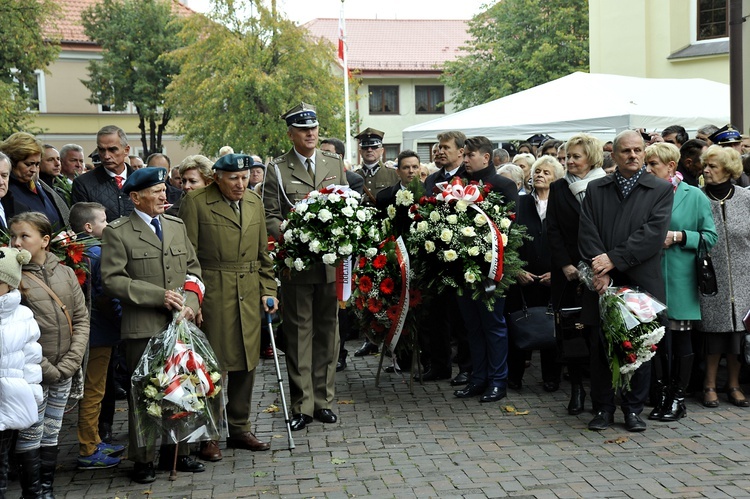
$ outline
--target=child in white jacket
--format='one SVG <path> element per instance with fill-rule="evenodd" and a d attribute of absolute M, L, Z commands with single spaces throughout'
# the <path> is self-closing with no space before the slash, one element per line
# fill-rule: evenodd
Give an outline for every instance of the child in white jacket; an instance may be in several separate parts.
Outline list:
<path fill-rule="evenodd" d="M 31 310 L 21 304 L 21 295 L 18 289 L 21 278 L 21 267 L 30 261 L 31 254 L 27 251 L 3 246 L 0 250 L 0 497 L 4 497 L 7 486 L 8 460 L 13 431 L 28 428 L 39 420 L 38 405 L 43 401 L 41 360 L 42 362 L 42 347 L 37 341 L 40 336 L 40 330 Z"/>

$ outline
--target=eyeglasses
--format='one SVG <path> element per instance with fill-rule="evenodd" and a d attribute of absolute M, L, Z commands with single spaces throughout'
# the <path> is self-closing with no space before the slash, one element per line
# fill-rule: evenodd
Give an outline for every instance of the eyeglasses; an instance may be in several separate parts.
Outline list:
<path fill-rule="evenodd" d="M 360 149 L 363 150 L 376 150 L 380 148 L 382 146 L 367 145 L 369 146 L 361 146 Z"/>

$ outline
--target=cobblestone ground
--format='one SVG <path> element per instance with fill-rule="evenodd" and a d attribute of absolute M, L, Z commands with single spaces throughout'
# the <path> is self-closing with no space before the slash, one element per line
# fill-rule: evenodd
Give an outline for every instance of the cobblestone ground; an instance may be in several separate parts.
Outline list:
<path fill-rule="evenodd" d="M 128 476 L 133 464 L 124 460 L 118 469 L 77 472 L 76 410 L 66 416 L 60 444 L 59 470 L 55 482 L 56 498 L 149 498 L 350 497 L 532 497 L 536 498 L 611 497 L 750 497 L 750 409 L 735 408 L 723 398 L 719 409 L 706 409 L 695 400 L 688 400 L 689 416 L 678 423 L 651 423 L 645 433 L 631 434 L 624 430 L 621 413 L 616 415 L 616 426 L 598 434 L 585 429 L 591 415 L 587 412 L 575 417 L 566 415 L 569 388 L 565 381 L 557 393 L 545 393 L 541 386 L 537 356 L 526 374 L 522 391 L 511 391 L 505 400 L 490 405 L 453 397 L 448 381 L 414 384 L 412 396 L 408 383 L 398 375 L 382 374 L 379 389 L 374 386 L 379 357 L 353 358 L 350 353 L 348 368 L 337 375 L 337 403 L 333 409 L 339 416 L 339 423 L 326 425 L 316 422 L 293 434 L 296 448 L 289 451 L 283 413 L 261 413 L 263 409 L 279 400 L 273 361 L 264 360 L 258 368 L 254 398 L 258 411 L 256 435 L 272 442 L 272 451 L 260 453 L 225 449 L 223 462 L 206 464 L 206 472 L 195 474 L 180 473 L 176 481 L 168 481 L 168 472 L 157 472 L 157 481 L 149 486 L 132 483 Z M 126 404 L 119 402 L 114 433 L 119 442 L 127 441 Z M 11 483 L 7 497 L 19 497 L 18 483 Z M 356 342 L 349 342 L 349 352 L 357 348 Z"/>

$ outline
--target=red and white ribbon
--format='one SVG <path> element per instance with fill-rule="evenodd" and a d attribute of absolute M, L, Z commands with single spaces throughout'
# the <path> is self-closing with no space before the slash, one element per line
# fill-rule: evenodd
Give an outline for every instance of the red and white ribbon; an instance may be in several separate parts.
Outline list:
<path fill-rule="evenodd" d="M 410 270 L 410 262 L 404 241 L 400 235 L 396 241 L 395 253 L 397 260 L 401 277 L 401 285 L 398 314 L 397 319 L 392 324 L 387 334 L 384 342 L 393 354 L 402 333 L 409 309 Z M 394 353 L 393 357 L 396 358 Z"/>
<path fill-rule="evenodd" d="M 446 202 L 456 200 L 456 201 L 461 200 L 471 204 L 483 201 L 482 190 L 479 185 L 471 184 L 465 186 L 459 181 L 453 182 L 441 182 L 436 184 L 436 186 L 441 192 L 436 196 L 437 200 Z"/>
<path fill-rule="evenodd" d="M 183 342 L 178 340 L 175 345 L 173 353 L 165 362 L 164 371 L 170 381 L 164 392 L 164 399 L 170 401 L 179 406 L 194 412 L 198 410 L 198 398 L 207 396 L 213 392 L 214 386 L 202 357 Z M 193 383 L 188 375 L 195 374 L 199 381 L 197 385 Z"/>
<path fill-rule="evenodd" d="M 336 268 L 336 285 L 337 299 L 340 301 L 345 301 L 350 298 L 352 290 L 352 268 L 351 257 L 349 257 L 342 261 Z"/>
<path fill-rule="evenodd" d="M 487 276 L 497 282 L 501 282 L 503 275 L 503 268 L 504 248 L 502 240 L 502 236 L 500 231 L 494 222 L 480 207 L 475 204 L 469 206 L 483 216 L 489 227 L 492 238 L 492 260 L 490 263 L 490 268 Z"/>

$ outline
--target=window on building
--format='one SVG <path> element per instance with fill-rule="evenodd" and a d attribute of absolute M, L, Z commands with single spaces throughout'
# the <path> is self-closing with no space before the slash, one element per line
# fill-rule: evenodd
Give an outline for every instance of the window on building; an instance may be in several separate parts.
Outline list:
<path fill-rule="evenodd" d="M 417 114 L 444 114 L 444 88 L 441 84 L 434 86 L 415 86 L 415 109 Z"/>
<path fill-rule="evenodd" d="M 369 114 L 399 114 L 399 89 L 398 85 L 380 86 L 369 85 Z"/>
<path fill-rule="evenodd" d="M 697 40 L 704 40 L 724 37 L 728 36 L 728 0 L 698 0 L 698 21 Z"/>
<path fill-rule="evenodd" d="M 431 151 L 433 143 L 419 143 L 417 146 L 417 152 L 420 158 L 420 162 L 425 163 L 429 163 L 433 161 L 431 155 Z"/>
<path fill-rule="evenodd" d="M 383 146 L 384 148 L 383 161 L 393 160 L 394 161 L 396 160 L 398 155 L 400 152 L 400 144 L 384 144 Z"/>

